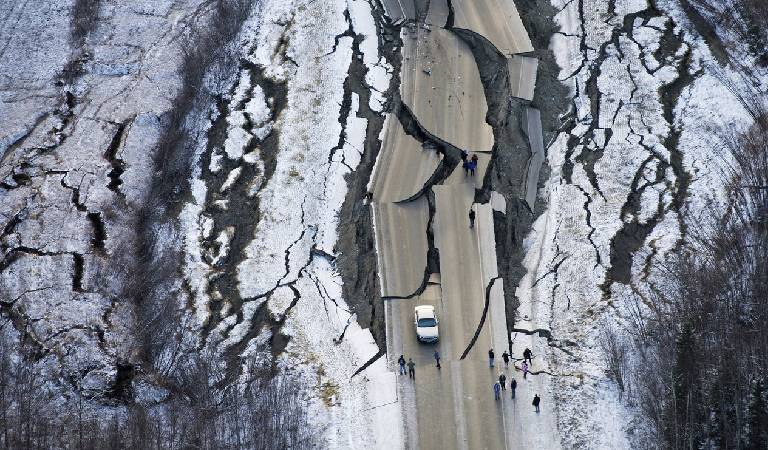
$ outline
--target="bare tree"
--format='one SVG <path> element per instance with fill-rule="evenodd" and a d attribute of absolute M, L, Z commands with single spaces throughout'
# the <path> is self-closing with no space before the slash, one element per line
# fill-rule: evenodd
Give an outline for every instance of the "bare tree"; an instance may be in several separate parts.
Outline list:
<path fill-rule="evenodd" d="M 727 188 L 732 201 L 716 221 L 705 227 L 691 230 L 688 244 L 662 266 L 659 292 L 630 302 L 630 310 L 634 310 L 633 350 L 640 362 L 630 367 L 630 377 L 636 384 L 635 393 L 640 407 L 663 448 L 759 448 L 763 441 L 763 434 L 754 432 L 756 423 L 761 425 L 765 407 L 761 400 L 764 390 L 757 380 L 765 380 L 768 375 L 768 263 L 768 180 L 768 116 L 759 118 L 749 131 L 728 143 L 734 162 L 729 174 Z M 609 367 L 619 360 L 609 332 L 603 339 Z"/>
<path fill-rule="evenodd" d="M 601 326 L 599 337 L 599 345 L 602 355 L 607 367 L 606 371 L 608 375 L 618 386 L 622 395 L 628 387 L 626 374 L 628 369 L 628 346 L 625 338 L 615 327 L 612 323 L 605 321 Z"/>

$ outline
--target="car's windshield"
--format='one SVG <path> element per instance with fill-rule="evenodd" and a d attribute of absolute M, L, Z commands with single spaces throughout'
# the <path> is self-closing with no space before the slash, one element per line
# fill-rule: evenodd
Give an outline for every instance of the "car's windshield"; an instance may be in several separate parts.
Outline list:
<path fill-rule="evenodd" d="M 432 318 L 423 318 L 418 320 L 418 326 L 421 327 L 433 327 L 437 325 L 436 319 Z"/>

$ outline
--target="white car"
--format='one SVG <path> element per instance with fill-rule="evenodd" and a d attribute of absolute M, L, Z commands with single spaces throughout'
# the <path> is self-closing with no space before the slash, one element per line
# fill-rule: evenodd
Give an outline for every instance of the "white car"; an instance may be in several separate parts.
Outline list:
<path fill-rule="evenodd" d="M 438 320 L 433 306 L 429 305 L 422 305 L 414 307 L 415 320 L 414 321 L 418 340 L 422 342 L 435 342 L 439 339 L 438 326 Z"/>

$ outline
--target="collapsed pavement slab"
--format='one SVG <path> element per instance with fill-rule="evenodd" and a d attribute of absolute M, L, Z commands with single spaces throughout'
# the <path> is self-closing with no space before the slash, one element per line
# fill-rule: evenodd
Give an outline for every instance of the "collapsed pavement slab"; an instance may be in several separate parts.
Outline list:
<path fill-rule="evenodd" d="M 538 59 L 532 57 L 520 56 L 513 56 L 507 59 L 507 63 L 510 79 L 510 83 L 511 95 L 515 97 L 530 101 L 533 101 L 538 65 Z"/>
<path fill-rule="evenodd" d="M 525 199 L 528 206 L 531 210 L 534 210 L 535 202 L 538 192 L 538 183 L 540 170 L 545 158 L 545 153 L 540 113 L 538 109 L 526 107 L 523 114 L 522 126 L 530 144 L 531 155 L 528 162 L 527 167 L 524 184 Z"/>
<path fill-rule="evenodd" d="M 380 151 L 368 189 L 373 195 L 373 200 L 379 202 L 397 202 L 410 198 L 420 192 L 435 172 L 441 161 L 436 151 L 423 148 L 421 143 L 411 136 L 406 134 L 397 118 L 391 114 L 385 118 L 384 132 L 382 140 L 385 144 Z"/>
<path fill-rule="evenodd" d="M 441 29 L 427 31 L 420 28 L 410 31 L 403 28 L 403 59 L 400 92 L 403 103 L 423 128 L 437 138 L 469 152 L 491 152 L 494 142 L 492 129 L 485 119 L 488 108 L 478 69 L 470 47 L 457 36 L 449 31 Z"/>
<path fill-rule="evenodd" d="M 513 0 L 453 0 L 452 4 L 454 12 L 454 28 L 472 31 L 484 37 L 490 42 L 503 54 L 508 56 L 513 54 L 526 53 L 534 50 L 528 34 L 523 24 Z"/>
<path fill-rule="evenodd" d="M 383 0 L 382 2 L 386 15 L 391 19 L 394 24 L 405 20 L 416 20 L 416 7 L 413 0 Z"/>

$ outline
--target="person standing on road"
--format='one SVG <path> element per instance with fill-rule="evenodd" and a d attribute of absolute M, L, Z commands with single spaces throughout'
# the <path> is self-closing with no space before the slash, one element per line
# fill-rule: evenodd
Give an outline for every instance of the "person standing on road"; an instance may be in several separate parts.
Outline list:
<path fill-rule="evenodd" d="M 438 351 L 436 350 L 435 349 L 434 356 L 434 357 L 436 361 L 436 367 L 439 369 L 441 369 L 440 360 L 440 355 Z"/>
<path fill-rule="evenodd" d="M 529 348 L 525 348 L 524 353 L 523 351 L 524 361 L 527 360 L 532 366 L 532 353 L 530 349 Z"/>
<path fill-rule="evenodd" d="M 500 398 L 500 394 L 501 388 L 499 382 L 495 382 L 493 386 L 493 388 L 495 400 L 499 400 Z"/>
<path fill-rule="evenodd" d="M 475 169 L 477 168 L 478 162 L 478 158 L 477 154 L 473 154 L 470 163 L 470 171 L 472 176 L 476 175 L 475 174 Z"/>
<path fill-rule="evenodd" d="M 408 373 L 410 378 L 415 379 L 415 364 L 412 360 L 412 358 L 409 358 L 409 360 L 407 364 L 408 368 Z"/>
<path fill-rule="evenodd" d="M 524 378 L 525 379 L 527 379 L 527 374 L 529 370 L 529 366 L 527 362 L 525 361 L 524 360 L 521 366 L 523 372 Z"/>
<path fill-rule="evenodd" d="M 493 349 L 491 349 L 488 351 L 489 361 L 489 367 L 493 368 L 494 366 L 494 359 L 495 355 Z"/>
<path fill-rule="evenodd" d="M 470 228 L 472 228 L 474 227 L 475 219 L 475 212 L 473 208 L 471 206 L 468 215 L 470 224 Z"/>
<path fill-rule="evenodd" d="M 506 368 L 508 369 L 508 365 L 510 360 L 510 356 L 508 352 L 505 350 L 502 355 L 502 358 Z"/>
<path fill-rule="evenodd" d="M 506 375 L 502 372 L 501 371 L 499 377 L 499 381 L 502 390 L 506 390 Z"/>
<path fill-rule="evenodd" d="M 540 412 L 540 406 L 539 408 L 540 402 L 540 397 L 536 393 L 534 397 L 532 403 L 532 404 L 535 408 L 535 412 L 538 413 Z"/>
<path fill-rule="evenodd" d="M 404 356 L 405 355 L 400 355 L 399 359 L 398 357 L 399 371 L 400 375 L 405 375 L 406 373 L 406 362 Z"/>
<path fill-rule="evenodd" d="M 510 382 L 511 398 L 514 399 L 515 397 L 515 395 L 517 384 L 516 380 L 513 377 Z"/>

